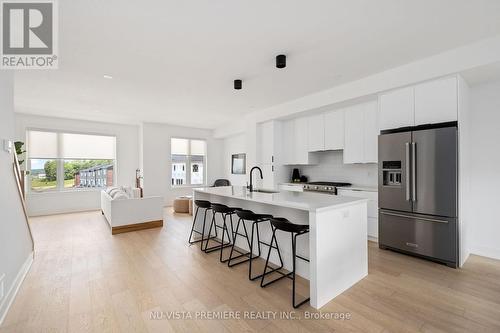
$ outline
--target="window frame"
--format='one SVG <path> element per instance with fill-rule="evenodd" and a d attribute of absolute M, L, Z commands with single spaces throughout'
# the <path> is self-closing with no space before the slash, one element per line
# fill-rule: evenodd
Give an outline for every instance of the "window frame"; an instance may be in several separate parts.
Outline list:
<path fill-rule="evenodd" d="M 69 159 L 59 158 L 46 158 L 46 160 L 55 160 L 57 168 L 56 175 L 56 188 L 40 191 L 36 191 L 32 189 L 31 176 L 26 177 L 26 182 L 27 192 L 31 195 L 41 195 L 54 193 L 71 192 L 94 192 L 101 191 L 104 187 L 76 188 L 66 188 L 64 185 L 64 162 L 68 160 L 90 160 L 87 158 L 73 158 Z M 55 133 L 57 134 L 57 139 L 58 151 L 60 151 L 62 142 L 61 138 L 63 134 L 76 134 L 100 136 L 113 137 L 115 138 L 115 157 L 113 160 L 113 184 L 117 184 L 117 146 L 118 140 L 115 134 L 93 132 L 77 131 L 52 129 L 31 127 L 25 129 L 25 146 L 28 147 L 28 132 L 33 131 Z M 31 160 L 36 158 L 31 158 L 30 153 L 27 148 L 25 163 L 25 168 L 31 175 Z"/>
<path fill-rule="evenodd" d="M 170 140 L 170 149 L 169 147 L 170 155 L 170 166 L 169 170 L 170 174 L 170 179 L 169 181 L 170 187 L 175 189 L 182 188 L 190 188 L 203 187 L 207 186 L 207 181 L 208 169 L 207 165 L 208 157 L 208 142 L 206 138 L 183 137 L 181 136 L 171 136 L 169 142 Z M 181 185 L 172 184 L 172 167 L 173 163 L 172 144 L 172 139 L 177 139 L 188 140 L 188 152 L 186 160 L 186 183 Z M 203 141 L 205 145 L 205 155 L 203 155 L 203 184 L 191 184 L 191 170 L 192 156 L 200 156 L 198 155 L 191 155 L 191 141 Z"/>

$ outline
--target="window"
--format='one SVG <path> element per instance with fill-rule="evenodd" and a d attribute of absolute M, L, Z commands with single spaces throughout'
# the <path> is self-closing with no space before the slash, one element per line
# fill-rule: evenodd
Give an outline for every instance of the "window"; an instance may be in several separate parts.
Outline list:
<path fill-rule="evenodd" d="M 195 185 L 201 185 L 205 184 L 206 174 L 205 162 L 206 160 L 206 142 L 203 140 L 172 138 L 171 143 L 172 178 L 171 182 L 172 186 Z"/>
<path fill-rule="evenodd" d="M 82 134 L 29 130 L 27 134 L 27 144 L 28 164 L 30 173 L 29 182 L 31 191 L 36 192 L 91 188 L 97 188 L 114 185 L 115 150 L 116 138 L 112 136 Z"/>

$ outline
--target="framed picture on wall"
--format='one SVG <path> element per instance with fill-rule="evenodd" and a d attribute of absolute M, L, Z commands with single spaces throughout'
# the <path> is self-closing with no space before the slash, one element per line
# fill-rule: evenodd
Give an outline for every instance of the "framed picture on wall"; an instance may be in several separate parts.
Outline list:
<path fill-rule="evenodd" d="M 234 154 L 232 155 L 231 170 L 232 174 L 246 174 L 246 155 L 245 153 L 242 153 L 238 154 Z"/>

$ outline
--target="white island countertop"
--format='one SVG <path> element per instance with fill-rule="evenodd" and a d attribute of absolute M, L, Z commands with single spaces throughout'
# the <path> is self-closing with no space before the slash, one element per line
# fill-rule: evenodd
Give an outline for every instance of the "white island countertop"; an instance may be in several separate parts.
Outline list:
<path fill-rule="evenodd" d="M 322 193 L 308 192 L 276 191 L 278 193 L 249 192 L 244 186 L 226 186 L 224 187 L 215 187 L 195 188 L 194 191 L 204 193 L 254 202 L 267 204 L 302 210 L 313 212 L 317 212 L 344 207 L 359 203 L 367 200 L 367 199 L 333 195 L 327 195 Z"/>

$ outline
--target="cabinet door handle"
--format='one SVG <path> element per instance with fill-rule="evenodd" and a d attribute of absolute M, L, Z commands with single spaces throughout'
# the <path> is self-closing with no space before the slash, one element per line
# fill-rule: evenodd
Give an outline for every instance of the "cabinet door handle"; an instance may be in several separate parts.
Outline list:
<path fill-rule="evenodd" d="M 417 220 L 430 222 L 443 223 L 447 224 L 448 222 L 447 220 L 443 220 L 430 218 L 420 217 L 408 215 L 401 214 L 395 213 L 385 212 L 381 211 L 380 214 L 391 216 L 400 217 L 404 218 L 413 219 Z"/>
<path fill-rule="evenodd" d="M 409 148 L 410 143 L 406 142 L 408 143 L 405 143 L 405 153 L 406 151 L 405 160 L 405 183 L 406 201 L 410 201 L 410 146 Z"/>
<path fill-rule="evenodd" d="M 416 161 L 417 157 L 416 153 L 416 142 L 412 142 L 412 201 L 415 202 L 417 201 L 417 194 L 416 173 Z"/>
<path fill-rule="evenodd" d="M 407 242 L 406 241 L 406 245 L 410 247 L 417 248 L 418 248 L 418 244 Z"/>

